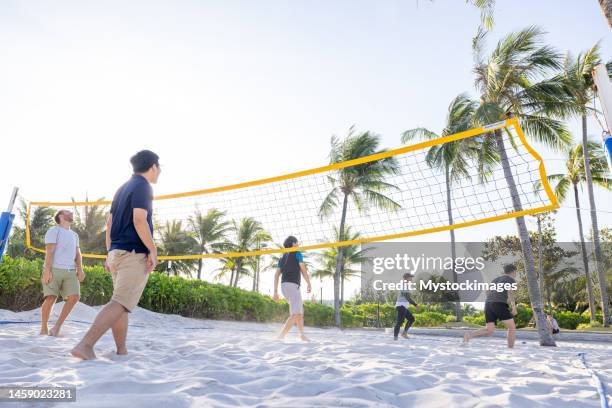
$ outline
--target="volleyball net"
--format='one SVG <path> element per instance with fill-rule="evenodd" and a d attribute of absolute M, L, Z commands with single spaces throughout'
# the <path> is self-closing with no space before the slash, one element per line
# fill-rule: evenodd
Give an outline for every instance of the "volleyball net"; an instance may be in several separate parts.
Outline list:
<path fill-rule="evenodd" d="M 395 239 L 472 226 L 557 209 L 558 203 L 548 183 L 542 158 L 528 144 L 516 118 L 503 122 L 354 159 L 304 171 L 226 186 L 155 197 L 153 205 L 154 235 L 158 247 L 162 248 L 160 259 L 175 260 L 242 257 L 298 250 L 302 251 Z M 26 218 L 26 245 L 33 250 L 44 253 L 43 231 L 37 232 L 31 226 L 33 214 L 42 207 L 58 210 L 64 208 L 72 209 L 81 221 L 108 213 L 110 201 L 86 202 L 30 202 Z M 432 165 L 431 153 L 448 143 L 459 143 L 472 146 L 472 152 L 492 151 L 486 168 L 481 165 L 483 157 L 465 153 L 465 172 L 454 176 L 448 181 L 443 167 Z M 103 226 L 90 225 L 86 240 L 81 236 L 81 247 L 84 257 L 105 258 Z M 516 190 L 511 189 L 492 141 L 496 133 L 503 138 L 507 158 Z M 207 228 L 221 230 L 216 246 L 201 246 Z M 346 196 L 345 222 L 352 232 L 340 240 L 338 232 Z M 298 237 L 299 247 L 286 249 L 280 245 L 289 234 Z M 450 193 L 450 218 L 447 187 Z M 512 190 L 518 200 L 513 202 Z"/>

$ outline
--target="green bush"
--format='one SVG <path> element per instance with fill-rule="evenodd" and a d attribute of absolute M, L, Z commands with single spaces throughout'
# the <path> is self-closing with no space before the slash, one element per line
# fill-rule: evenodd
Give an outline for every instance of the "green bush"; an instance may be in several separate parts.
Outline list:
<path fill-rule="evenodd" d="M 533 311 L 528 305 L 524 304 L 517 304 L 517 315 L 513 317 L 517 328 L 522 328 L 527 327 L 533 315 Z"/>
<path fill-rule="evenodd" d="M 446 322 L 446 315 L 440 312 L 436 312 L 424 311 L 426 312 L 414 313 L 415 320 L 414 327 L 431 327 L 438 326 Z"/>
<path fill-rule="evenodd" d="M 574 312 L 563 311 L 554 313 L 554 317 L 557 321 L 558 324 L 561 328 L 575 330 L 579 324 L 584 323 L 589 323 L 583 321 L 583 317 L 578 313 Z"/>
<path fill-rule="evenodd" d="M 577 326 L 578 331 L 579 330 L 582 329 L 586 329 L 599 327 L 603 327 L 603 325 L 601 322 L 597 321 L 596 321 L 592 323 L 582 323 Z"/>
<path fill-rule="evenodd" d="M 485 317 L 483 313 L 481 311 L 481 313 L 470 316 L 465 316 L 463 319 L 464 321 L 483 326 L 485 326 Z"/>

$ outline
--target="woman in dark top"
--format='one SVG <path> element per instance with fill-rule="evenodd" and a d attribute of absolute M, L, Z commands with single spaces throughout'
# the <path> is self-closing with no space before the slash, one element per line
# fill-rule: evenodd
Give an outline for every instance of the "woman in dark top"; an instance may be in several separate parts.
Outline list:
<path fill-rule="evenodd" d="M 300 251 L 285 252 L 279 261 L 274 280 L 274 293 L 273 298 L 276 302 L 279 298 L 278 293 L 278 282 L 281 275 L 281 290 L 284 297 L 289 304 L 290 310 L 290 316 L 287 320 L 278 338 L 283 339 L 294 324 L 297 325 L 301 340 L 306 341 L 310 341 L 304 334 L 304 318 L 303 305 L 300 288 L 301 280 L 302 275 L 307 283 L 307 293 L 311 293 L 311 285 L 307 271 L 303 260 L 303 256 Z M 284 248 L 298 247 L 298 241 L 294 236 L 288 236 L 284 243 Z"/>

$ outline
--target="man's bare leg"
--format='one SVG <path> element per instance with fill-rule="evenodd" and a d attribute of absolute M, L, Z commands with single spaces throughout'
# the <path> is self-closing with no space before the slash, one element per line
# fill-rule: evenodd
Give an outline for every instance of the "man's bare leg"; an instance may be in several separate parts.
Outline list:
<path fill-rule="evenodd" d="M 128 355 L 126 340 L 127 342 L 128 320 L 128 314 L 126 311 L 113 325 L 111 328 L 116 345 L 118 355 Z"/>
<path fill-rule="evenodd" d="M 48 335 L 48 322 L 50 314 L 58 297 L 50 295 L 50 296 L 45 297 L 44 301 L 41 307 L 41 326 L 40 335 Z"/>
<path fill-rule="evenodd" d="M 86 360 L 96 358 L 93 348 L 95 344 L 101 337 L 105 333 L 120 319 L 123 313 L 126 313 L 126 309 L 120 304 L 111 300 L 97 315 L 91 327 L 81 341 L 72 349 L 71 354 L 76 357 Z"/>
<path fill-rule="evenodd" d="M 302 314 L 298 314 L 300 315 L 295 315 L 296 322 L 301 340 L 306 342 L 310 341 L 304 334 L 304 315 Z"/>
<path fill-rule="evenodd" d="M 516 335 L 516 327 L 515 323 L 513 319 L 508 319 L 510 320 L 506 320 L 502 321 L 508 330 L 507 335 L 507 340 L 508 348 L 513 348 L 515 343 Z"/>
<path fill-rule="evenodd" d="M 77 295 L 72 295 L 67 297 L 65 301 L 57 321 L 49 332 L 49 336 L 58 336 L 62 325 L 74 307 L 78 302 L 81 296 Z"/>
<path fill-rule="evenodd" d="M 468 343 L 472 338 L 483 336 L 491 336 L 493 333 L 495 329 L 495 324 L 493 323 L 487 323 L 485 328 L 484 329 L 480 329 L 472 332 L 466 332 L 464 335 L 464 343 Z"/>
<path fill-rule="evenodd" d="M 277 338 L 280 339 L 284 339 L 287 334 L 291 328 L 292 328 L 295 323 L 295 316 L 297 315 L 290 315 L 290 316 L 285 323 L 283 328 Z"/>

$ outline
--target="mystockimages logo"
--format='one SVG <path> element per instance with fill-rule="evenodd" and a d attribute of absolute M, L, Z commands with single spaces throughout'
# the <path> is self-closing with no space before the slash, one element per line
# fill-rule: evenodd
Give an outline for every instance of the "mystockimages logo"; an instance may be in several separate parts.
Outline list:
<path fill-rule="evenodd" d="M 456 243 L 453 252 L 450 244 L 443 242 L 417 242 L 413 243 L 399 242 L 389 242 L 387 243 L 374 243 L 362 246 L 362 251 L 368 255 L 367 261 L 362 262 L 361 288 L 363 296 L 376 298 L 376 292 L 388 296 L 384 293 L 399 291 L 411 291 L 422 294 L 422 299 L 432 302 L 444 302 L 456 299 L 467 302 L 482 301 L 488 292 L 500 292 L 517 289 L 517 284 L 493 283 L 494 279 L 503 274 L 503 264 L 514 260 L 501 257 L 487 248 L 486 243 Z"/>

